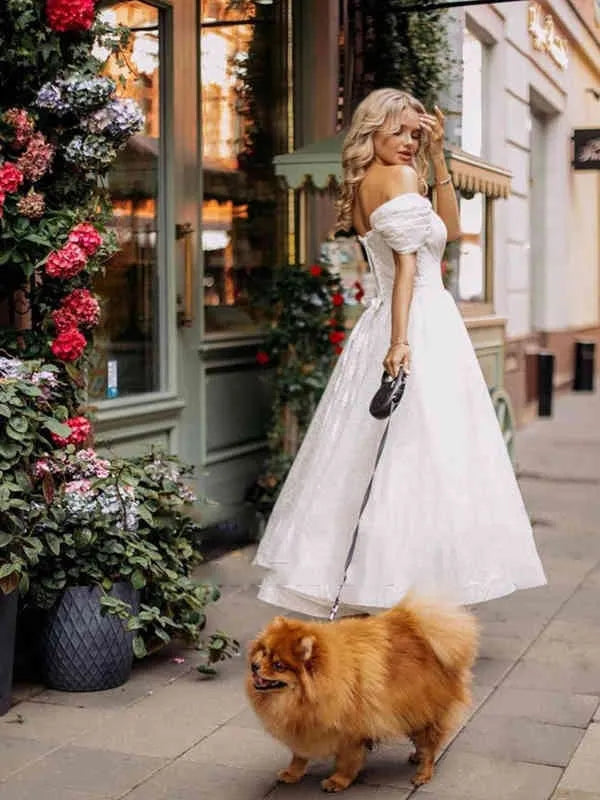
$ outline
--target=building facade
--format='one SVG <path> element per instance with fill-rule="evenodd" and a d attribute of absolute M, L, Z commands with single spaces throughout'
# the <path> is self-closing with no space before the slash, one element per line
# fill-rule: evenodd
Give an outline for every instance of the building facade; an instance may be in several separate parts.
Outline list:
<path fill-rule="evenodd" d="M 338 162 L 349 68 L 348 17 L 351 0 L 122 0 L 104 4 L 103 14 L 133 28 L 132 46 L 122 63 L 107 63 L 107 71 L 120 79 L 121 92 L 138 100 L 146 112 L 146 129 L 131 142 L 108 179 L 122 251 L 109 266 L 101 287 L 106 309 L 90 380 L 100 442 L 125 454 L 161 444 L 196 467 L 200 493 L 224 505 L 239 503 L 258 473 L 265 454 L 269 401 L 268 381 L 254 358 L 261 339 L 260 287 L 274 269 L 314 261 L 332 226 L 334 189 L 328 159 L 319 143 L 330 142 L 332 162 Z M 452 173 L 460 198 L 464 241 L 447 255 L 447 281 L 463 312 L 489 386 L 505 384 L 521 422 L 532 416 L 536 394 L 535 353 L 546 347 L 557 353 L 557 383 L 568 384 L 573 372 L 573 341 L 599 334 L 600 184 L 597 171 L 576 172 L 571 168 L 572 130 L 599 125 L 600 104 L 589 89 L 600 89 L 600 31 L 595 0 L 558 0 L 540 5 L 521 1 L 456 9 L 448 19 L 451 40 L 466 68 L 445 97 Z M 292 179 L 289 164 L 276 176 L 272 160 L 279 155 L 313 162 L 315 151 L 325 171 L 325 183 Z"/>
<path fill-rule="evenodd" d="M 599 127 L 600 103 L 594 93 L 600 86 L 600 17 L 595 0 L 558 0 L 554 2 L 529 2 L 485 5 L 469 8 L 462 15 L 468 79 L 463 96 L 463 140 L 471 140 L 485 157 L 508 168 L 513 176 L 510 197 L 498 207 L 493 244 L 495 255 L 494 294 L 497 313 L 506 318 L 505 381 L 521 422 L 531 419 L 536 409 L 537 387 L 537 353 L 543 349 L 555 354 L 555 385 L 568 387 L 574 375 L 574 341 L 600 338 L 600 173 L 596 170 L 579 171 L 572 167 L 574 130 Z M 480 92 L 472 90 L 479 77 Z"/>

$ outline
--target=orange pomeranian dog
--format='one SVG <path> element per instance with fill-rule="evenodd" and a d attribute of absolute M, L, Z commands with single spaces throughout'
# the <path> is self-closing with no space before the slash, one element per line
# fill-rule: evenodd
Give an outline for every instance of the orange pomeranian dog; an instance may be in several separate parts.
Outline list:
<path fill-rule="evenodd" d="M 436 755 L 447 736 L 456 728 L 470 702 L 471 669 L 477 651 L 477 625 L 473 616 L 464 610 L 438 606 L 409 597 L 392 609 L 373 617 L 346 618 L 334 623 L 308 622 L 277 616 L 250 646 L 246 691 L 254 709 L 268 731 L 292 750 L 292 763 L 277 776 L 285 783 L 295 783 L 303 777 L 309 760 L 335 756 L 335 772 L 320 785 L 332 793 L 346 789 L 360 773 L 369 743 L 409 736 L 416 748 L 410 760 L 419 766 L 412 782 L 418 786 L 431 780 Z"/>

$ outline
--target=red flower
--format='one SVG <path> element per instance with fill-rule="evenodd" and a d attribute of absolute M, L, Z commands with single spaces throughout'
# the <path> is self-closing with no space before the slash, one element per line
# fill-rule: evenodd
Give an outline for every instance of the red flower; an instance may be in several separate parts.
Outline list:
<path fill-rule="evenodd" d="M 338 325 L 339 323 L 337 322 L 339 321 L 334 318 L 330 318 L 327 322 L 326 324 L 330 327 L 334 327 Z"/>
<path fill-rule="evenodd" d="M 340 345 L 335 345 L 334 350 L 334 352 L 337 354 L 335 355 L 340 355 L 342 353 L 343 349 Z"/>
<path fill-rule="evenodd" d="M 52 439 L 56 445 L 64 447 L 70 444 L 76 445 L 85 443 L 91 432 L 91 425 L 88 419 L 82 416 L 78 416 L 67 420 L 66 424 L 71 428 L 71 434 L 67 437 L 61 437 L 55 434 L 51 434 Z"/>
<path fill-rule="evenodd" d="M 322 273 L 322 267 L 318 265 L 314 265 L 310 267 L 310 272 L 311 276 L 315 277 L 319 277 Z"/>
<path fill-rule="evenodd" d="M 3 216 L 3 214 L 4 208 L 3 208 L 5 200 L 5 192 L 0 189 L 0 220 Z"/>
<path fill-rule="evenodd" d="M 98 302 L 88 289 L 75 289 L 62 301 L 60 311 L 64 313 L 65 317 L 68 315 L 75 319 L 75 324 L 70 327 L 76 327 L 80 325 L 84 327 L 93 327 L 98 324 L 100 316 L 100 307 Z"/>
<path fill-rule="evenodd" d="M 339 345 L 345 338 L 345 331 L 331 331 L 329 334 L 329 339 L 332 344 Z"/>
<path fill-rule="evenodd" d="M 259 365 L 263 366 L 270 362 L 270 358 L 269 354 L 262 350 L 258 350 L 256 354 L 256 360 Z"/>
<path fill-rule="evenodd" d="M 34 130 L 34 124 L 26 109 L 12 108 L 5 112 L 4 117 L 4 121 L 8 124 L 13 127 L 14 133 L 14 137 L 11 146 L 16 149 L 21 149 L 25 147 L 30 138 L 33 134 Z"/>
<path fill-rule="evenodd" d="M 360 282 L 358 281 L 357 281 L 353 284 L 356 290 L 355 295 L 355 299 L 359 302 L 361 301 L 364 296 L 364 291 L 362 286 Z"/>
<path fill-rule="evenodd" d="M 70 330 L 77 329 L 78 320 L 71 312 L 63 307 L 62 307 L 52 312 L 51 317 L 58 332 L 62 333 Z"/>
<path fill-rule="evenodd" d="M 35 182 L 45 175 L 52 163 L 55 153 L 55 147 L 51 144 L 47 142 L 45 136 L 39 132 L 31 136 L 24 151 L 17 161 L 18 166 L 22 171 L 25 178 L 30 181 Z"/>
<path fill-rule="evenodd" d="M 46 273 L 51 277 L 68 279 L 73 277 L 83 270 L 87 263 L 87 257 L 85 251 L 75 243 L 68 243 L 62 248 L 49 254 L 46 261 L 45 268 Z"/>
<path fill-rule="evenodd" d="M 51 344 L 51 350 L 54 356 L 58 359 L 67 362 L 73 362 L 80 358 L 87 344 L 85 337 L 76 329 L 74 328 L 61 332 Z"/>
<path fill-rule="evenodd" d="M 49 26 L 52 30 L 59 32 L 74 31 L 84 31 L 89 30 L 94 20 L 95 11 L 94 6 L 94 0 L 47 0 L 46 5 L 46 15 Z"/>
<path fill-rule="evenodd" d="M 340 292 L 336 292 L 336 293 L 332 295 L 332 302 L 334 306 L 338 307 L 343 305 L 344 303 L 344 296 Z"/>
<path fill-rule="evenodd" d="M 68 238 L 68 242 L 78 245 L 84 251 L 88 257 L 93 256 L 101 245 L 103 240 L 102 237 L 95 227 L 89 223 L 81 223 L 74 227 L 71 231 Z"/>
<path fill-rule="evenodd" d="M 22 171 L 16 166 L 6 161 L 0 168 L 0 189 L 4 192 L 9 193 L 13 193 L 17 191 L 22 183 L 24 178 Z"/>

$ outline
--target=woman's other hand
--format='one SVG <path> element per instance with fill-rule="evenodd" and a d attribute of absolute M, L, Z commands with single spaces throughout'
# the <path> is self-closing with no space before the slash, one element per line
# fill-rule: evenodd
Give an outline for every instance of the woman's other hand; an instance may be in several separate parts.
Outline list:
<path fill-rule="evenodd" d="M 434 114 L 424 114 L 420 116 L 421 126 L 423 130 L 427 133 L 430 142 L 429 147 L 431 156 L 438 155 L 443 152 L 444 138 L 444 115 L 437 105 L 434 108 Z"/>
<path fill-rule="evenodd" d="M 398 343 L 390 346 L 383 362 L 384 370 L 390 375 L 395 378 L 399 373 L 401 367 L 407 375 L 410 374 L 410 348 L 408 344 Z"/>

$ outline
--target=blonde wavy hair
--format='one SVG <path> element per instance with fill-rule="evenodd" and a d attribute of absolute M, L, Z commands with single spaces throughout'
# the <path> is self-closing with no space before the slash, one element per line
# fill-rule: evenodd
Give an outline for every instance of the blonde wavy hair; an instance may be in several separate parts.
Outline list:
<path fill-rule="evenodd" d="M 347 230 L 352 227 L 352 213 L 359 185 L 375 156 L 373 136 L 378 130 L 385 134 L 390 134 L 399 129 L 401 115 L 404 110 L 411 109 L 422 115 L 426 110 L 422 103 L 406 92 L 394 89 L 386 88 L 373 91 L 359 104 L 354 113 L 350 127 L 344 141 L 342 152 L 343 181 L 340 189 L 337 210 L 336 230 Z M 427 178 L 429 170 L 428 157 L 429 138 L 423 132 L 415 160 L 416 169 L 420 184 L 427 189 Z"/>

